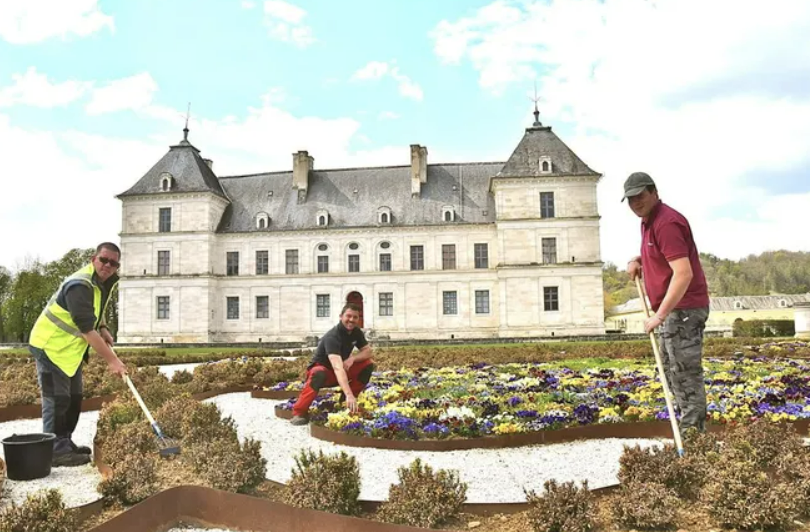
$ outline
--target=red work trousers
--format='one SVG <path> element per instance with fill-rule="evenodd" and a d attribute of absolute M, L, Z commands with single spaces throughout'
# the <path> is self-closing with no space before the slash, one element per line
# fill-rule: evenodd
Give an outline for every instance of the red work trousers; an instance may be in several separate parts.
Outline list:
<path fill-rule="evenodd" d="M 306 416 L 310 406 L 317 395 L 321 387 L 330 387 L 339 385 L 333 368 L 317 364 L 308 370 L 306 381 L 297 401 L 293 407 L 293 415 L 298 416 Z M 365 387 L 368 381 L 364 382 L 359 379 L 360 374 L 364 369 L 373 364 L 372 359 L 367 359 L 354 363 L 350 368 L 347 373 L 350 388 L 355 397 L 359 395 Z M 325 375 L 325 379 L 321 383 L 322 375 L 316 381 L 315 386 L 313 386 L 313 379 L 317 374 L 323 372 Z"/>

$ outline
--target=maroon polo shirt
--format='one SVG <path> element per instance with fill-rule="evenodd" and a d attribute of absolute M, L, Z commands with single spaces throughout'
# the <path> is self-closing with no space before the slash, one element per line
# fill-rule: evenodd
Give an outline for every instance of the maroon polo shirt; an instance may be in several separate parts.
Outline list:
<path fill-rule="evenodd" d="M 684 216 L 667 205 L 660 201 L 651 213 L 641 224 L 642 235 L 641 256 L 645 286 L 653 311 L 657 311 L 665 296 L 673 274 L 669 262 L 688 256 L 694 276 L 687 290 L 675 309 L 684 309 L 708 307 L 709 303 L 707 284 L 689 223 Z"/>

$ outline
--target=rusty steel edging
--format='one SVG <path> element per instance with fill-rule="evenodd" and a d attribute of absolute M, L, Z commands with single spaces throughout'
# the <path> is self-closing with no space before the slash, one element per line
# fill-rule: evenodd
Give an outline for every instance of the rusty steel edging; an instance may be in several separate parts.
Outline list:
<path fill-rule="evenodd" d="M 338 432 L 316 424 L 310 425 L 310 433 L 313 438 L 345 446 L 394 450 L 421 451 L 430 451 L 434 452 L 477 449 L 492 449 L 563 443 L 586 439 L 603 439 L 612 438 L 629 439 L 672 438 L 671 423 L 664 421 L 652 422 L 633 422 L 596 424 L 552 430 L 497 436 L 490 436 L 464 439 L 428 440 L 397 440 L 369 437 Z M 810 427 L 810 419 L 800 419 L 789 423 L 800 433 L 807 432 Z M 725 424 L 708 424 L 707 431 L 714 433 L 723 433 L 730 426 Z M 275 415 L 282 419 L 291 419 L 292 411 L 275 407 Z"/>
<path fill-rule="evenodd" d="M 385 523 L 306 509 L 298 508 L 256 497 L 231 493 L 215 489 L 196 486 L 179 486 L 160 492 L 107 521 L 89 530 L 88 532 L 155 532 L 164 531 L 182 522 L 205 526 L 224 527 L 257 532 L 276 532 L 280 530 L 287 532 L 415 532 L 422 529 Z"/>
<path fill-rule="evenodd" d="M 298 396 L 299 392 L 291 391 L 258 390 L 254 388 L 251 392 L 251 398 L 258 399 L 265 399 L 282 400 L 294 398 Z"/>

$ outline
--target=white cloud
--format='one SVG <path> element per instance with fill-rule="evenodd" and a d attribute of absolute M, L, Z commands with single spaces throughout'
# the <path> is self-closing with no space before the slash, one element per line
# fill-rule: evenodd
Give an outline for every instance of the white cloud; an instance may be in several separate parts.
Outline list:
<path fill-rule="evenodd" d="M 98 0 L 3 0 L 0 4 L 0 38 L 12 44 L 30 44 L 56 37 L 66 39 L 71 36 L 85 37 L 106 27 L 111 31 L 115 30 L 113 17 L 103 13 L 98 5 Z"/>
<path fill-rule="evenodd" d="M 353 80 L 378 80 L 383 78 L 389 76 L 397 82 L 400 95 L 404 97 L 420 101 L 423 99 L 423 92 L 420 86 L 407 76 L 401 73 L 398 66 L 393 62 L 392 63 L 376 61 L 371 61 L 351 75 Z"/>
<path fill-rule="evenodd" d="M 307 47 L 316 41 L 311 28 L 303 23 L 307 13 L 304 9 L 280 0 L 268 0 L 264 2 L 265 23 L 272 37 L 283 42 L 290 42 L 301 48 Z"/>
<path fill-rule="evenodd" d="M 805 91 L 810 75 L 810 49 L 805 45 L 810 26 L 810 4 L 777 0 L 764 9 L 758 2 L 723 0 L 707 3 L 696 0 L 661 0 L 654 2 L 628 2 L 621 0 L 556 0 L 513 3 L 499 0 L 456 21 L 441 21 L 432 32 L 435 54 L 446 64 L 469 63 L 478 73 L 481 88 L 496 95 L 516 86 L 528 89 L 537 78 L 542 122 L 558 127 L 568 125 L 573 131 L 562 139 L 592 167 L 606 175 L 599 188 L 603 258 L 623 264 L 637 249 L 638 221 L 620 201 L 622 180 L 632 171 L 645 170 L 657 180 L 663 198 L 690 218 L 700 250 L 734 258 L 772 248 L 810 249 L 810 237 L 794 230 L 800 222 L 790 206 L 809 199 L 810 183 L 793 184 L 792 195 L 779 194 L 765 176 L 774 172 L 800 172 L 810 161 L 805 147 L 810 144 L 810 95 Z"/>
<path fill-rule="evenodd" d="M 241 7 L 245 9 L 253 9 L 256 5 L 257 4 L 253 1 L 247 0 L 243 0 L 241 3 Z"/>
<path fill-rule="evenodd" d="M 144 72 L 130 77 L 112 81 L 103 86 L 92 91 L 92 98 L 85 108 L 88 114 L 95 115 L 129 109 L 142 109 L 151 103 L 153 95 L 158 88 L 156 83 L 149 73 Z"/>
<path fill-rule="evenodd" d="M 73 81 L 67 81 L 59 83 L 51 83 L 45 74 L 38 73 L 35 67 L 31 67 L 23 74 L 12 74 L 13 85 L 0 88 L 0 108 L 18 105 L 24 105 L 43 108 L 50 108 L 63 106 L 71 103 L 80 98 L 92 84 L 87 82 Z"/>
<path fill-rule="evenodd" d="M 378 119 L 383 120 L 394 120 L 400 118 L 400 114 L 390 111 L 386 111 L 379 113 L 378 118 Z"/>

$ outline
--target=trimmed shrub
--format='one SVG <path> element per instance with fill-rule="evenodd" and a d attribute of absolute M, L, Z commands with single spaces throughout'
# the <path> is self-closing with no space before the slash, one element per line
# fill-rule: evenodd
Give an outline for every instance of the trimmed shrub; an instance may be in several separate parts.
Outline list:
<path fill-rule="evenodd" d="M 100 411 L 97 426 L 97 438 L 102 442 L 115 433 L 119 427 L 138 421 L 146 420 L 144 415 L 134 398 L 129 397 L 125 399 L 119 398 L 111 402 L 105 404 Z"/>
<path fill-rule="evenodd" d="M 102 454 L 104 462 L 114 469 L 128 457 L 134 454 L 153 456 L 157 455 L 158 451 L 157 438 L 154 434 L 148 422 L 144 421 L 121 426 L 111 435 L 105 438 L 102 445 Z"/>
<path fill-rule="evenodd" d="M 544 492 L 542 496 L 538 496 L 534 491 L 526 491 L 526 497 L 529 504 L 528 517 L 533 530 L 537 532 L 588 532 L 594 529 L 594 512 L 591 494 L 588 489 L 587 481 L 582 482 L 581 488 L 577 488 L 573 482 L 566 482 L 559 485 L 554 479 L 544 482 Z"/>
<path fill-rule="evenodd" d="M 0 513 L 0 532 L 74 532 L 77 528 L 75 514 L 65 507 L 61 494 L 56 490 L 51 489 L 40 493 L 28 495 L 27 500 L 20 505 L 13 503 Z"/>
<path fill-rule="evenodd" d="M 158 491 L 158 480 L 156 471 L 158 458 L 151 454 L 138 454 L 134 452 L 129 452 L 115 465 L 111 476 L 103 480 L 99 485 L 99 489 L 104 496 L 109 498 L 113 501 L 117 501 L 125 505 L 133 505 L 147 498 Z"/>
<path fill-rule="evenodd" d="M 774 481 L 741 451 L 733 449 L 725 450 L 720 460 L 713 469 L 711 475 L 703 489 L 702 498 L 707 504 L 708 511 L 723 527 L 743 529 L 783 529 L 791 525 L 793 521 L 800 513 L 798 505 L 802 499 L 800 487 L 790 483 Z"/>
<path fill-rule="evenodd" d="M 801 439 L 792 425 L 781 423 L 775 423 L 761 419 L 748 425 L 738 427 L 728 433 L 725 441 L 728 447 L 734 448 L 747 455 L 747 459 L 753 460 L 759 467 L 770 467 L 779 456 L 789 454 L 800 454 L 803 449 Z"/>
<path fill-rule="evenodd" d="M 398 468 L 399 484 L 390 485 L 388 500 L 381 505 L 378 516 L 382 521 L 424 528 L 432 528 L 441 525 L 458 516 L 462 505 L 466 500 L 467 484 L 459 481 L 458 472 L 441 469 L 435 472 L 429 465 L 425 465 L 417 458 L 407 467 Z"/>
<path fill-rule="evenodd" d="M 171 383 L 174 385 L 190 383 L 193 379 L 193 374 L 186 370 L 175 371 L 171 379 Z"/>
<path fill-rule="evenodd" d="M 612 501 L 611 510 L 613 517 L 617 524 L 629 528 L 649 529 L 666 528 L 673 526 L 676 518 L 679 501 L 673 490 L 659 483 L 651 482 L 633 482 L 622 485 L 619 492 Z"/>
<path fill-rule="evenodd" d="M 155 418 L 164 434 L 168 437 L 173 438 L 183 438 L 183 427 L 188 423 L 193 413 L 198 407 L 199 403 L 186 393 L 168 400 L 155 414 Z"/>
<path fill-rule="evenodd" d="M 219 409 L 214 403 L 197 403 L 187 418 L 183 422 L 182 431 L 184 443 L 191 444 L 210 441 L 216 439 L 227 439 L 234 442 L 238 442 L 237 433 L 233 419 L 229 416 L 223 419 Z"/>
<path fill-rule="evenodd" d="M 752 337 L 759 338 L 782 337 L 791 337 L 795 335 L 795 324 L 794 320 L 751 320 L 747 321 L 738 321 L 733 324 L 733 337 Z"/>
<path fill-rule="evenodd" d="M 798 507 L 807 513 L 807 509 L 810 505 L 810 455 L 807 450 L 803 450 L 797 453 L 791 453 L 780 455 L 775 461 L 776 471 L 780 478 L 791 484 L 797 488 L 799 493 Z"/>
<path fill-rule="evenodd" d="M 242 493 L 250 492 L 265 480 L 267 462 L 261 455 L 261 446 L 260 442 L 248 439 L 242 444 L 229 438 L 219 438 L 208 441 L 199 442 L 185 449 L 183 453 L 183 459 L 208 483 L 215 488 L 233 492 Z"/>
<path fill-rule="evenodd" d="M 685 453 L 685 457 L 678 457 L 675 446 L 671 444 L 666 444 L 661 448 L 654 447 L 643 449 L 638 445 L 631 447 L 625 446 L 624 451 L 620 459 L 619 479 L 622 484 L 639 484 L 658 483 L 675 491 L 678 496 L 690 499 L 696 498 L 707 474 L 705 467 L 705 458 L 696 453 Z"/>
<path fill-rule="evenodd" d="M 347 515 L 358 515 L 360 509 L 358 501 L 360 490 L 360 480 L 359 467 L 354 457 L 342 452 L 338 455 L 325 455 L 320 451 L 316 454 L 310 450 L 303 450 L 295 459 L 296 465 L 292 472 L 292 477 L 288 483 L 285 495 L 285 503 L 294 506 Z"/>

